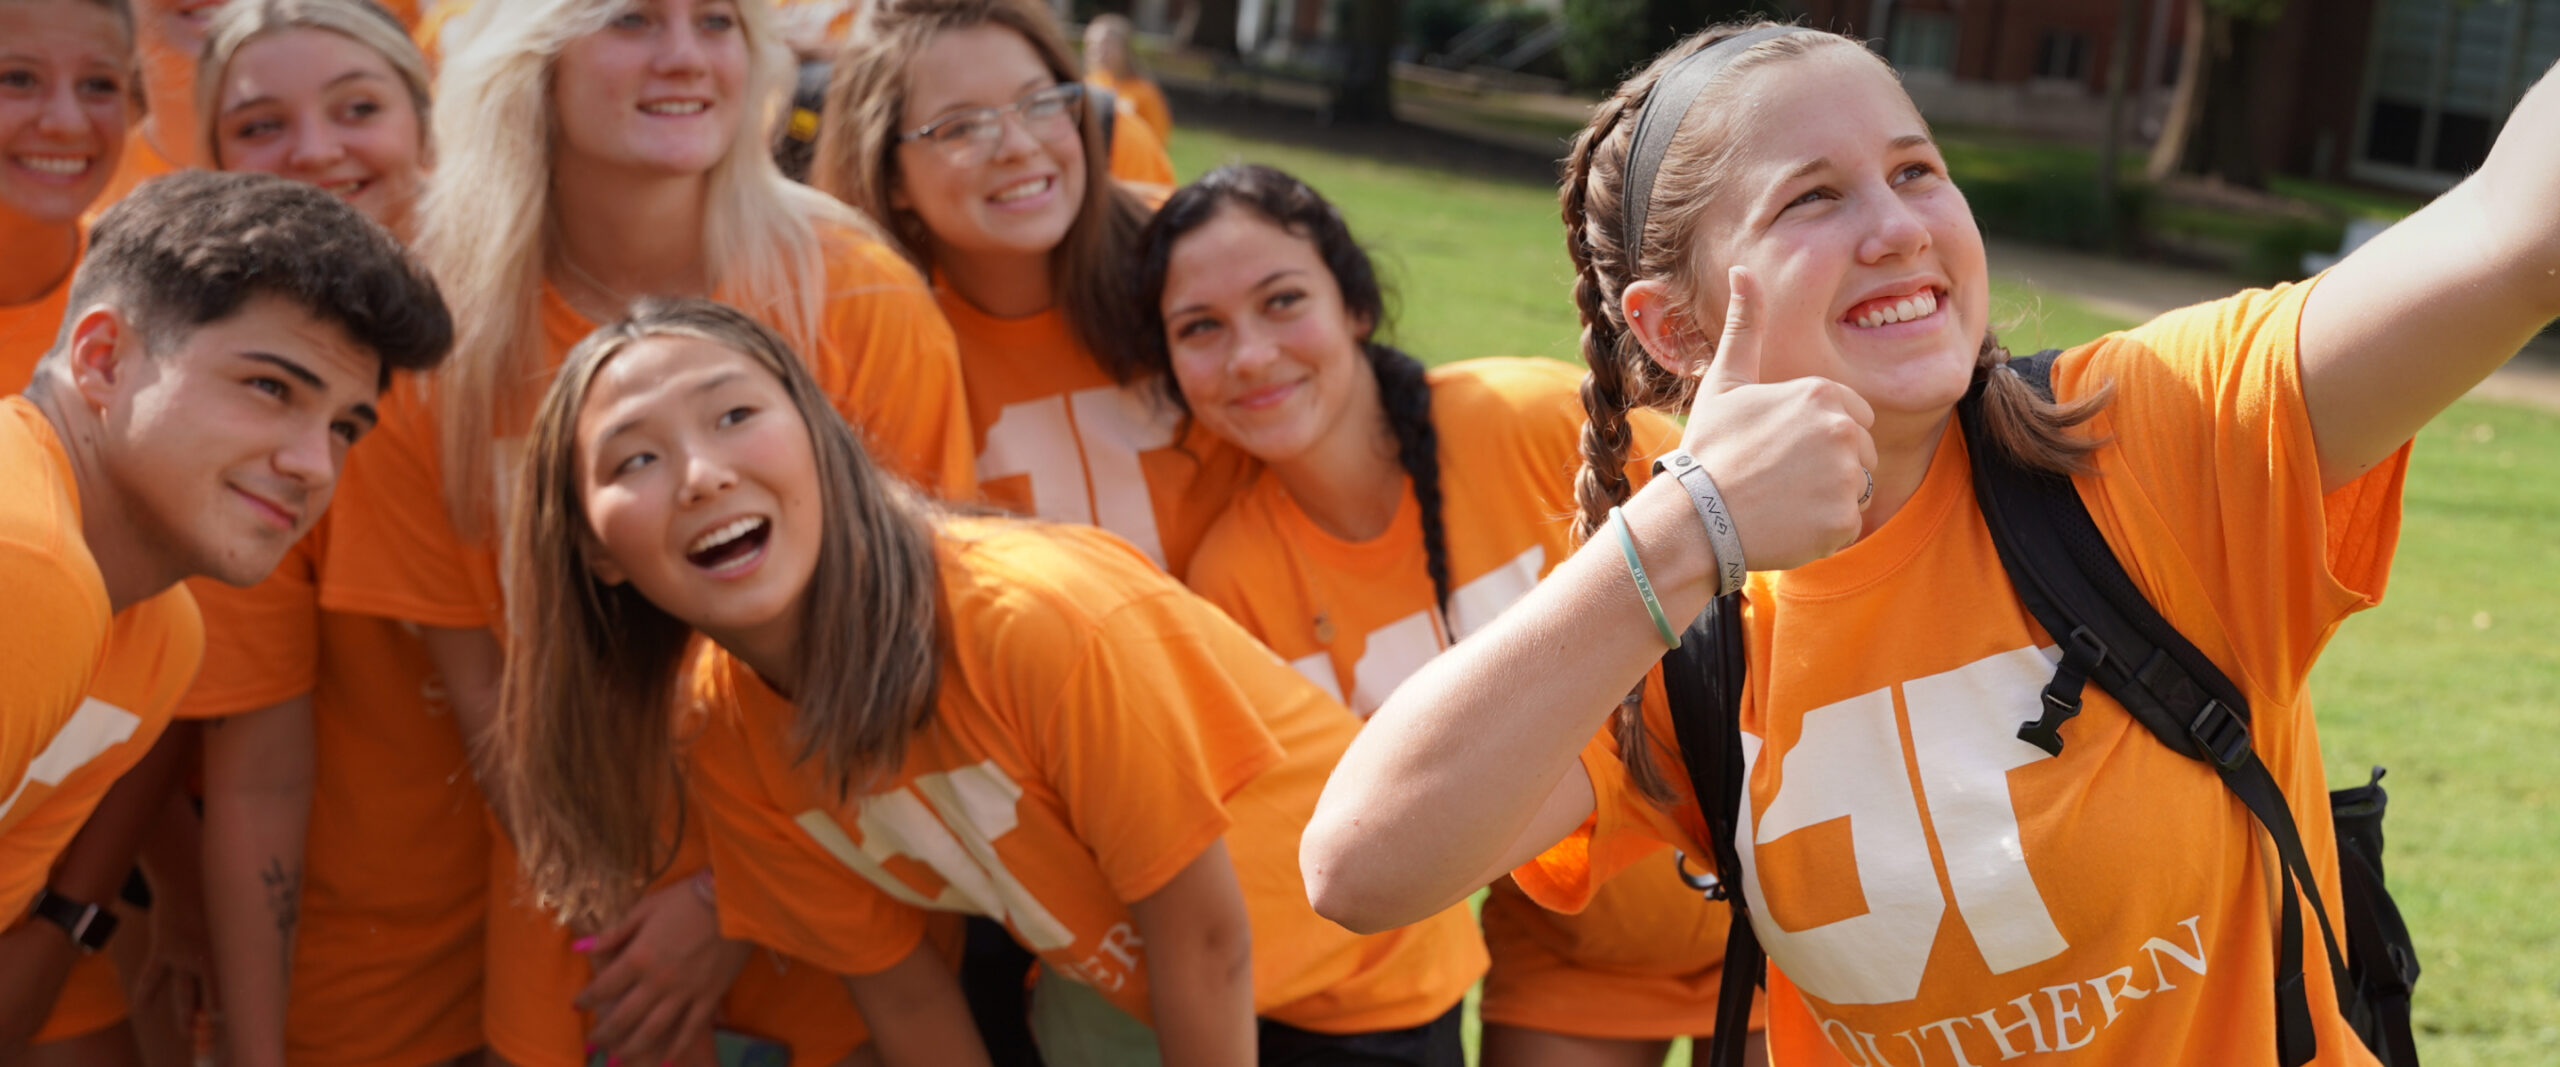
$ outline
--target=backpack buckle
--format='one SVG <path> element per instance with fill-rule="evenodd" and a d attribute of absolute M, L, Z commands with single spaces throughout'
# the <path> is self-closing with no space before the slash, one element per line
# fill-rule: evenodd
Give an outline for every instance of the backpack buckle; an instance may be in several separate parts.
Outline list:
<path fill-rule="evenodd" d="M 2209 700 L 2188 726 L 2188 731 L 2208 759 L 2224 770 L 2235 769 L 2251 756 L 2250 733 L 2247 722 L 2217 700 Z"/>
<path fill-rule="evenodd" d="M 2040 693 L 2045 708 L 2039 720 L 2021 723 L 2016 735 L 2021 740 L 2034 745 L 2051 756 L 2060 756 L 2065 745 L 2059 733 L 2064 723 L 2082 711 L 2081 695 L 2089 676 L 2105 662 L 2108 654 L 2106 645 L 2086 627 L 2077 627 L 2069 634 L 2064 644 L 2062 658 L 2053 677 Z"/>

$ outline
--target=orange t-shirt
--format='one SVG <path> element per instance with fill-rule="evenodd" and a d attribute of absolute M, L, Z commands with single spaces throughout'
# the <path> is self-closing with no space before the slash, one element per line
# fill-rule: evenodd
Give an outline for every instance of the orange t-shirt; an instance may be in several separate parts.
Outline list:
<path fill-rule="evenodd" d="M 859 429 L 873 456 L 883 467 L 942 497 L 968 499 L 976 485 L 968 464 L 966 412 L 951 335 L 911 265 L 877 241 L 841 233 L 832 237 L 821 339 L 815 351 L 800 353 L 839 413 Z M 503 629 L 504 611 L 497 544 L 456 530 L 443 499 L 442 460 L 435 411 L 415 390 L 402 389 L 385 398 L 382 423 L 365 447 L 352 453 L 335 507 L 329 571 L 322 582 L 323 607 L 440 627 Z M 541 321 L 554 364 L 595 327 L 545 285 Z M 508 475 L 492 481 L 500 493 L 509 492 L 521 437 L 499 442 Z"/>
<path fill-rule="evenodd" d="M 417 636 L 403 624 L 383 618 L 319 610 L 331 516 L 325 515 L 262 584 L 244 590 L 202 578 L 189 583 L 206 620 L 208 658 L 180 710 L 188 717 L 230 716 L 307 694 L 312 698 L 314 780 L 286 1027 L 288 1058 L 298 1062 L 377 1064 L 459 1055 L 481 1045 L 480 998 L 489 841 L 483 805 L 439 678 Z"/>
<path fill-rule="evenodd" d="M 1238 497 L 1205 538 L 1191 565 L 1190 584 L 1313 681 L 1364 717 L 1450 641 L 1475 632 L 1528 591 L 1571 552 L 1582 411 L 1579 368 L 1546 359 L 1493 358 L 1444 365 L 1429 372 L 1451 582 L 1448 634 L 1434 612 L 1418 506 L 1409 485 L 1388 530 L 1367 542 L 1347 542 L 1316 526 L 1268 471 Z M 1515 984 L 1489 978 L 1522 1026 L 1629 1037 L 1662 1037 L 1711 1029 L 1714 981 L 1728 923 L 1727 911 L 1672 878 L 1668 853 L 1642 876 L 1611 881 L 1583 913 L 1563 916 L 1531 905 L 1504 879 L 1486 905 L 1488 938 L 1498 977 L 1515 963 L 1539 972 Z M 1639 486 L 1649 477 L 1650 458 L 1677 445 L 1680 427 L 1658 412 L 1633 411 L 1627 474 Z M 1613 975 L 1605 1005 L 1574 1003 L 1590 984 L 1555 970 L 1591 968 Z M 1697 1006 L 1677 1003 L 1703 988 L 1708 996 Z"/>
<path fill-rule="evenodd" d="M 1297 866 L 1298 839 L 1323 782 L 1358 726 L 1246 635 L 1117 539 L 1087 528 L 996 519 L 955 521 L 940 534 L 940 682 L 933 719 L 908 740 L 904 765 L 888 786 L 845 801 L 793 755 L 791 706 L 725 653 L 706 644 L 693 667 L 695 698 L 707 717 L 692 744 L 691 779 L 708 821 L 724 932 L 777 947 L 845 974 L 877 973 L 914 947 L 929 909 L 993 917 L 1059 973 L 1088 984 L 1139 1020 L 1150 1018 L 1146 961 L 1128 905 L 1154 893 L 1223 835 L 1251 916 L 1257 1012 L 1324 1033 L 1419 1026 L 1451 1008 L 1485 968 L 1481 941 L 1462 907 L 1390 933 L 1359 937 L 1313 914 Z"/>
<path fill-rule="evenodd" d="M 974 436 L 977 476 L 986 501 L 1026 515 L 1108 529 L 1172 572 L 1181 574 L 1200 538 L 1231 497 L 1248 483 L 1258 465 L 1248 454 L 1183 418 L 1151 379 L 1123 387 L 1111 381 L 1056 308 L 1016 320 L 987 315 L 944 284 L 935 294 L 958 339 Z"/>
<path fill-rule="evenodd" d="M 444 32 L 448 25 L 470 10 L 472 0 L 442 0 L 411 27 L 412 36 L 432 68 L 440 63 Z"/>
<path fill-rule="evenodd" d="M 1145 187 L 1140 191 L 1151 194 L 1151 199 L 1159 200 L 1178 184 L 1164 135 L 1150 125 L 1130 101 L 1123 99 L 1116 105 L 1108 171 L 1115 179 Z"/>
<path fill-rule="evenodd" d="M 182 169 L 160 152 L 146 135 L 147 123 L 137 122 L 128 130 L 118 166 L 108 183 L 83 217 L 83 228 L 93 225 L 102 214 L 146 181 Z"/>
<path fill-rule="evenodd" d="M 1751 682 L 1742 711 L 1748 793 L 1736 844 L 1757 933 L 1779 971 L 1770 988 L 1773 1062 L 1945 1065 L 2067 1050 L 2104 1063 L 2203 1063 L 2264 1056 L 2275 1046 L 2270 994 L 2277 887 L 2255 822 L 2206 765 L 2171 752 L 2094 685 L 2056 757 L 2014 736 L 2036 713 L 2058 653 L 2011 589 L 1973 499 L 1963 435 L 1950 426 L 1919 491 L 1885 527 L 1833 557 L 1787 573 L 1755 575 L 1747 591 Z M 2255 748 L 2289 798 L 2323 896 L 2337 912 L 2336 853 L 2305 677 L 2338 622 L 2379 599 L 2395 543 L 2407 451 L 2324 496 L 2294 348 L 2307 283 L 2187 308 L 2068 352 L 2055 368 L 2057 395 L 2077 398 L 2112 380 L 2118 395 L 2089 431 L 2109 443 L 2077 484 L 2097 523 L 2147 597 L 2249 695 Z M 1633 795 L 1610 754 L 1597 745 L 1583 755 L 1599 800 L 1593 821 L 1515 874 L 1544 904 L 1572 907 L 1631 852 L 1667 841 L 1698 853 L 1694 806 L 1670 814 Z M 2310 1006 L 2323 1065 L 2375 1063 L 2343 1024 L 2317 933 L 2304 937 Z M 1667 716 L 1649 706 L 1648 725 L 1670 780 L 1684 782 Z"/>
<path fill-rule="evenodd" d="M 22 391 L 32 381 L 35 365 L 52 347 L 60 332 L 68 307 L 68 295 L 78 262 L 76 255 L 72 267 L 48 292 L 24 304 L 0 305 L 0 395 L 13 395 Z M 82 241 L 85 251 L 85 230 L 83 226 Z"/>
<path fill-rule="evenodd" d="M 1140 119 L 1146 123 L 1159 142 L 1168 141 L 1173 131 L 1173 125 L 1170 110 L 1162 91 L 1153 81 L 1141 75 L 1124 81 L 1101 67 L 1087 68 L 1084 80 L 1113 92 Z"/>
<path fill-rule="evenodd" d="M 81 533 L 79 497 L 68 457 L 44 415 L 23 396 L 0 398 L 0 588 L 8 589 L 9 611 L 0 612 L 0 789 L 0 912 L 14 924 L 49 877 L 53 864 L 112 784 L 158 741 L 201 658 L 204 637 L 196 607 L 184 587 L 175 587 L 111 615 L 104 581 Z"/>
<path fill-rule="evenodd" d="M 1266 472 L 1238 496 L 1204 537 L 1187 573 L 1187 582 L 1316 683 L 1365 719 L 1402 681 L 1453 641 L 1485 626 L 1574 550 L 1571 534 L 1583 413 L 1578 394 L 1581 370 L 1558 361 L 1493 357 L 1446 365 L 1429 371 L 1451 589 L 1447 634 L 1435 614 L 1423 543 L 1420 509 L 1408 483 L 1387 531 L 1365 542 L 1348 542 L 1323 530 L 1302 511 L 1275 474 Z M 1642 409 L 1631 414 L 1633 441 L 1626 472 L 1639 486 L 1646 479 L 1651 457 L 1676 446 L 1680 430 L 1669 418 Z"/>

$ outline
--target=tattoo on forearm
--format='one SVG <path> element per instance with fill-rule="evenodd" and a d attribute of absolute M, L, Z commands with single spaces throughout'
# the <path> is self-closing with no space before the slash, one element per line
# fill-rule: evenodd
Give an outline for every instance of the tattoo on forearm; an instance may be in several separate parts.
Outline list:
<path fill-rule="evenodd" d="M 259 874 L 266 890 L 268 907 L 274 919 L 280 946 L 280 973 L 290 976 L 294 936 L 298 923 L 301 872 L 297 869 L 288 869 L 279 858 L 271 857 L 268 866 Z"/>

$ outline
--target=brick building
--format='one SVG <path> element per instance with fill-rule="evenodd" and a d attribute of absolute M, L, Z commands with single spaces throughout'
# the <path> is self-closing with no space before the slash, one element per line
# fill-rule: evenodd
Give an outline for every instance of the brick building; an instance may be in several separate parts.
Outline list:
<path fill-rule="evenodd" d="M 2276 22 L 2258 30 L 2258 61 L 2246 72 L 2247 92 L 2214 106 L 2249 106 L 2267 167 L 2280 172 L 2419 190 L 2440 190 L 2477 165 L 2518 97 L 2560 56 L 2560 0 L 2290 0 Z M 2047 135 L 2094 139 L 2105 129 L 2105 87 L 2124 4 L 2133 4 L 2134 37 L 2127 42 L 2129 91 L 2136 95 L 2137 135 L 2147 141 L 2168 108 L 2188 31 L 2188 0 L 1800 0 L 1810 23 L 1881 41 L 1925 111 L 1937 121 L 1996 126 Z"/>

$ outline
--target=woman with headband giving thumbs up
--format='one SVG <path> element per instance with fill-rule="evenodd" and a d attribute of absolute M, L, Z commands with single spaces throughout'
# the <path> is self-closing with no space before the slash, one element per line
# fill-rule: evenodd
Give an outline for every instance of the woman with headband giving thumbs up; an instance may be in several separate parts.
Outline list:
<path fill-rule="evenodd" d="M 2055 670 L 2048 635 L 2009 583 L 1975 494 L 1965 421 L 2006 466 L 2067 476 L 2141 596 L 2229 677 L 2252 710 L 2246 745 L 2289 803 L 2320 900 L 2339 901 L 2336 855 L 2305 679 L 2338 622 L 2377 601 L 2389 572 L 2410 435 L 2560 313 L 2560 140 L 2560 77 L 2527 92 L 2480 173 L 2319 278 L 2184 309 L 2063 353 L 2051 363 L 2052 399 L 2027 384 L 1988 332 L 1984 245 L 1927 127 L 1888 67 L 1852 40 L 1805 29 L 1713 27 L 1661 56 L 1597 109 L 1569 159 L 1562 197 L 1589 367 L 1580 524 L 1594 539 L 1496 623 L 1417 672 L 1371 720 L 1331 780 L 1300 855 L 1319 912 L 1362 930 L 1428 914 L 1506 870 L 1550 907 L 1575 907 L 1631 857 L 1667 842 L 1695 856 L 1730 850 L 1729 882 L 1768 957 L 1772 1063 L 1982 1064 L 2037 1052 L 2099 1065 L 2198 1062 L 2376 1063 L 2344 1018 L 2321 935 L 2287 931 L 2302 958 L 2282 958 L 2273 912 L 2295 912 L 2253 818 L 2205 762 L 2163 744 L 2097 685 L 2051 747 L 2020 738 Z M 1655 662 L 1713 597 L 1735 593 L 1747 670 L 1739 697 L 1739 809 L 1728 841 L 1706 836 L 1668 715 L 1628 716 L 1611 744 L 1583 744 L 1637 690 L 1663 684 Z M 1638 405 L 1689 411 L 1682 449 L 1660 459 L 1680 474 L 1628 492 L 1624 412 Z"/>

